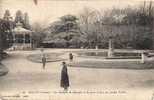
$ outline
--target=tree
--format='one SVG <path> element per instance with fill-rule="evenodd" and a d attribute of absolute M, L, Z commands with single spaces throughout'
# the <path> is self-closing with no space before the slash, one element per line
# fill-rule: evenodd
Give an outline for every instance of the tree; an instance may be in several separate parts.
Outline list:
<path fill-rule="evenodd" d="M 13 42 L 13 38 L 11 28 L 11 24 L 12 26 L 13 22 L 4 20 L 2 19 L 0 19 L 0 53 L 4 52 L 2 51 L 12 46 Z"/>
<path fill-rule="evenodd" d="M 25 29 L 30 29 L 29 18 L 28 13 L 24 13 L 24 25 L 23 25 Z"/>
<path fill-rule="evenodd" d="M 125 19 L 128 22 L 129 26 L 134 26 L 133 31 L 134 36 L 133 39 L 134 48 L 141 49 L 151 49 L 153 46 L 154 42 L 152 42 L 154 37 L 153 34 L 154 34 L 153 29 L 154 15 L 153 11 L 154 12 L 153 6 L 152 3 L 154 2 L 150 1 L 148 2 L 144 1 L 142 6 L 141 4 L 138 9 L 132 9 L 131 12 L 127 13 L 127 15 Z"/>
<path fill-rule="evenodd" d="M 12 18 L 9 10 L 6 10 L 4 14 L 3 19 L 7 21 L 14 19 Z"/>
<path fill-rule="evenodd" d="M 19 9 L 16 13 L 15 19 L 15 23 L 21 22 L 20 23 L 24 24 L 24 20 L 22 11 L 20 10 Z"/>
<path fill-rule="evenodd" d="M 85 7 L 81 13 L 80 12 L 79 19 L 80 31 L 82 34 L 81 38 L 82 37 L 84 41 L 84 46 L 91 48 L 95 48 L 94 47 L 99 45 L 101 41 L 99 40 L 103 39 L 100 37 L 103 37 L 102 26 L 102 15 L 99 11 L 92 9 L 86 7 L 86 9 Z"/>
<path fill-rule="evenodd" d="M 100 21 L 99 19 L 100 17 L 98 13 L 98 11 L 96 11 L 96 10 L 85 7 L 81 13 L 80 12 L 79 18 L 80 32 L 82 33 L 82 37 L 85 38 L 86 42 L 85 44 L 84 42 L 85 45 L 91 48 L 92 48 L 92 44 L 93 45 L 95 40 L 97 40 L 97 36 L 98 28 L 96 31 L 96 26 L 94 25 L 97 25 L 97 27 L 101 27 L 99 25 L 101 24 L 99 23 Z"/>
<path fill-rule="evenodd" d="M 55 40 L 54 43 L 56 43 L 58 46 L 59 42 L 57 40 L 60 40 L 65 41 L 66 45 L 62 47 L 68 47 L 72 45 L 73 43 L 74 45 L 74 40 L 76 39 L 74 39 L 72 43 L 72 39 L 74 38 L 78 38 L 80 34 L 79 33 L 79 29 L 77 21 L 78 19 L 76 16 L 72 15 L 65 15 L 59 18 L 61 19 L 58 21 L 53 22 L 50 27 L 49 27 L 45 30 L 49 31 L 46 33 L 50 33 L 46 36 L 46 40 L 50 41 L 51 40 Z M 55 42 L 57 41 L 57 43 Z"/>
<path fill-rule="evenodd" d="M 41 24 L 36 22 L 36 24 L 35 22 L 32 26 L 32 29 L 34 32 L 32 36 L 33 44 L 36 44 L 33 46 L 38 47 L 39 47 L 43 41 L 45 37 L 44 31 Z"/>
<path fill-rule="evenodd" d="M 77 22 L 77 17 L 72 15 L 67 15 L 63 16 L 60 18 L 62 23 L 62 27 L 61 25 L 63 31 L 65 32 L 68 31 L 66 32 L 76 30 L 78 27 L 77 23 L 76 20 Z"/>
<path fill-rule="evenodd" d="M 13 23 L 12 18 L 9 10 L 6 10 L 4 14 L 3 19 L 0 19 L 0 33 L 1 37 L 0 38 L 2 43 L 1 46 L 1 52 L 6 49 L 12 46 L 13 42 L 13 37 L 12 30 L 14 26 L 14 21 Z"/>
<path fill-rule="evenodd" d="M 77 37 L 78 26 L 77 22 L 75 21 L 77 21 L 77 17 L 72 15 L 67 15 L 63 16 L 60 18 L 62 23 L 63 23 L 61 27 L 61 29 L 64 30 L 62 31 L 66 33 L 62 35 L 66 37 L 63 38 L 67 41 L 67 48 L 71 43 L 71 41 L 70 40 L 74 38 L 76 35 Z"/>
<path fill-rule="evenodd" d="M 114 8 L 101 13 L 97 10 L 92 9 L 85 7 L 78 17 L 77 21 L 75 17 L 69 15 L 63 16 L 59 20 L 54 22 L 48 29 L 49 36 L 50 40 L 54 40 L 54 39 L 58 40 L 62 39 L 67 41 L 65 42 L 73 43 L 73 45 L 76 45 L 77 43 L 81 45 L 81 42 L 85 46 L 91 48 L 92 48 L 97 45 L 99 45 L 104 48 L 107 48 L 108 44 L 108 39 L 110 36 L 114 37 L 115 42 L 114 40 L 115 46 L 117 48 L 125 48 L 129 47 L 136 49 L 151 49 L 152 47 L 152 41 L 154 41 L 154 27 L 153 29 L 154 23 L 154 8 L 152 3 L 154 3 L 152 1 L 148 2 L 144 2 L 143 5 L 136 7 L 132 7 L 130 6 L 126 8 L 122 9 Z M 71 30 L 78 30 L 77 33 L 73 34 Z M 76 28 L 73 27 L 75 26 Z M 76 34 L 79 33 L 78 35 Z"/>

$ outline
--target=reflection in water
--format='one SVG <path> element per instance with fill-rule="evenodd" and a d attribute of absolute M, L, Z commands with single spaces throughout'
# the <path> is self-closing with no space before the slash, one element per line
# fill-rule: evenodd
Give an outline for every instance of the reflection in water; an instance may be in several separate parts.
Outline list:
<path fill-rule="evenodd" d="M 79 55 L 88 56 L 94 56 L 107 57 L 107 52 L 81 52 L 83 53 L 78 53 Z M 136 53 L 124 52 L 116 52 L 115 51 L 114 56 L 121 57 L 122 56 L 126 57 L 129 56 L 127 57 L 135 56 L 136 57 L 137 56 L 138 57 L 142 55 L 140 53 Z"/>

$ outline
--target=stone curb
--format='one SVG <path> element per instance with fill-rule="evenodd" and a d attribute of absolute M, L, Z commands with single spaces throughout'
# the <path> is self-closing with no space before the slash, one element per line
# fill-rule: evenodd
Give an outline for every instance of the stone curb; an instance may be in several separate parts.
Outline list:
<path fill-rule="evenodd" d="M 47 61 L 47 63 L 51 62 L 55 62 L 64 61 L 68 59 L 64 59 L 59 57 L 60 58 L 51 59 L 47 59 L 46 63 Z M 30 61 L 37 63 L 42 63 L 42 61 L 38 59 L 34 59 L 29 56 L 26 58 Z"/>

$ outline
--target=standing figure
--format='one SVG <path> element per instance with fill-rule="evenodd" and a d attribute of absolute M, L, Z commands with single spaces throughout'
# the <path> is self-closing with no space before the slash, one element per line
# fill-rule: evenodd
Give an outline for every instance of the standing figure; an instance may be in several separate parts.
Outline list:
<path fill-rule="evenodd" d="M 42 58 L 43 69 L 45 69 L 46 61 L 46 57 L 44 55 Z"/>
<path fill-rule="evenodd" d="M 64 91 L 67 91 L 69 86 L 69 78 L 67 70 L 67 66 L 65 62 L 62 62 L 62 66 L 61 77 L 61 81 L 60 86 L 64 88 Z"/>
<path fill-rule="evenodd" d="M 71 52 L 69 55 L 69 60 L 72 61 L 73 61 L 73 54 Z"/>
<path fill-rule="evenodd" d="M 148 58 L 148 53 L 146 52 L 142 52 L 141 55 L 141 63 L 145 63 Z"/>

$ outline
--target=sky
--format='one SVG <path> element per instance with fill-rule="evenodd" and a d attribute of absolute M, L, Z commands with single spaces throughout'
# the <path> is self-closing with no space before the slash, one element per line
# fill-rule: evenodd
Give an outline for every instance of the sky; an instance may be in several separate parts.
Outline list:
<path fill-rule="evenodd" d="M 57 20 L 62 16 L 67 14 L 71 14 L 75 15 L 79 14 L 82 10 L 83 8 L 88 7 L 99 10 L 101 9 L 102 10 L 109 9 L 113 7 L 122 8 L 127 7 L 128 5 L 132 6 L 136 6 L 140 4 L 141 3 L 140 0 L 38 0 L 38 4 L 36 5 L 35 5 L 33 0 L 0 0 L 1 13 L 0 11 L 1 16 L 1 18 L 3 14 L 6 9 L 10 10 L 12 16 L 14 17 L 17 10 L 21 10 L 22 12 L 26 12 L 29 14 L 30 22 L 31 24 L 36 22 L 43 23 L 47 25 L 52 22 Z"/>

